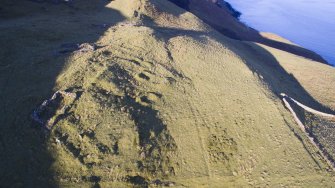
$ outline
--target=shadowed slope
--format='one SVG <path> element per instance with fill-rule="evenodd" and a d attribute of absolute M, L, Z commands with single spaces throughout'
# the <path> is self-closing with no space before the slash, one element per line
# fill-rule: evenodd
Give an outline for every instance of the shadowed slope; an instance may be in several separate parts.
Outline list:
<path fill-rule="evenodd" d="M 108 2 L 104 1 L 85 7 L 86 1 L 81 1 L 82 5 L 77 3 L 71 7 L 64 4 L 57 5 L 48 3 L 37 3 L 25 0 L 15 1 L 7 1 L 1 0 L 0 42 L 1 46 L 0 55 L 0 104 L 1 108 L 0 121 L 0 167 L 0 186 L 11 187 L 28 187 L 57 186 L 53 179 L 54 174 L 51 168 L 54 158 L 47 149 L 46 139 L 38 123 L 34 122 L 30 116 L 34 109 L 53 94 L 56 78 L 67 62 L 68 53 L 60 53 L 64 44 L 93 43 L 103 34 L 106 28 L 98 26 L 104 24 L 115 24 L 125 18 L 117 11 L 109 8 L 104 8 Z M 94 10 L 101 11 L 97 14 Z"/>

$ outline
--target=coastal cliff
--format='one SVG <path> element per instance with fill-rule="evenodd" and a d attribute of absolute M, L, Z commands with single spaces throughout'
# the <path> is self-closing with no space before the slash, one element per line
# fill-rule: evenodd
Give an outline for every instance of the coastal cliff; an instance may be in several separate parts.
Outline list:
<path fill-rule="evenodd" d="M 238 20 L 241 13 L 233 8 L 230 4 L 222 0 L 205 0 L 201 1 L 195 0 L 188 0 L 181 4 L 176 4 L 186 9 L 223 34 L 231 38 L 239 40 L 250 41 L 259 43 L 278 49 L 292 53 L 296 55 L 308 58 L 322 63 L 329 64 L 322 57 L 314 52 L 304 48 L 296 45 L 274 34 L 264 33 L 260 32 L 255 29 L 248 26 Z"/>

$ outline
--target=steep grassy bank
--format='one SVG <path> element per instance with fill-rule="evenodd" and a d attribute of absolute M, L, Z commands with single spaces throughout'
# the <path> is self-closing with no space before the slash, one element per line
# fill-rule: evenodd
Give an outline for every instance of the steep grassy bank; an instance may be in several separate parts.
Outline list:
<path fill-rule="evenodd" d="M 328 166 L 317 151 L 296 125 L 289 112 L 283 106 L 276 93 L 284 91 L 319 109 L 335 109 L 332 98 L 334 90 L 331 84 L 335 77 L 333 68 L 280 50 L 250 42 L 244 42 L 228 38 L 204 23 L 201 19 L 169 2 L 156 0 L 144 1 L 116 0 L 111 2 L 102 1 L 93 8 L 86 2 L 69 7 L 65 5 L 39 4 L 22 0 L 24 13 L 20 12 L 20 4 L 13 7 L 19 11 L 21 16 L 8 15 L 1 23 L 0 42 L 2 47 L 0 73 L 2 105 L 0 134 L 1 142 L 0 184 L 6 186 L 84 186 L 121 187 L 174 186 L 178 187 L 207 186 L 213 187 L 232 186 L 331 186 L 335 182 Z M 42 125 L 31 118 L 31 114 L 44 100 L 50 98 L 58 90 L 76 95 L 59 95 L 40 116 L 43 120 L 54 119 L 51 131 L 45 134 L 41 129 Z M 94 50 L 78 51 L 76 43 L 91 43 Z M 307 72 L 322 77 L 306 77 Z"/>

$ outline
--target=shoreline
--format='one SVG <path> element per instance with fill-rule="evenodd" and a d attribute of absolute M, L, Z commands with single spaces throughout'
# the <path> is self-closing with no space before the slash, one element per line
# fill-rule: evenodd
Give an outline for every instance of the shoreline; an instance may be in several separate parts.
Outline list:
<path fill-rule="evenodd" d="M 218 0 L 216 3 L 219 7 L 228 9 L 231 15 L 237 19 L 240 20 L 240 15 L 241 17 L 242 13 L 233 7 L 229 2 L 222 0 Z"/>
<path fill-rule="evenodd" d="M 327 61 L 319 54 L 313 51 L 293 43 L 287 42 L 288 40 L 274 33 L 270 33 L 273 35 L 263 35 L 264 33 L 248 25 L 240 20 L 239 16 L 243 14 L 233 7 L 230 3 L 225 0 L 204 0 L 200 1 L 196 0 L 184 0 L 180 1 L 176 0 L 169 0 L 169 1 L 186 10 L 192 13 L 206 23 L 219 32 L 228 37 L 232 39 L 243 41 L 248 41 L 258 43 L 293 54 L 302 57 L 333 67 L 334 66 Z M 224 5 L 226 6 L 220 6 L 220 4 Z M 272 36 L 276 35 L 276 37 Z"/>
<path fill-rule="evenodd" d="M 221 0 L 223 1 L 230 5 L 232 8 L 234 10 L 242 14 L 237 18 L 238 22 L 250 28 L 259 32 L 260 33 L 266 33 L 275 35 L 294 44 L 312 52 L 318 55 L 323 59 L 323 63 L 335 68 L 335 61 L 334 64 L 330 63 L 329 61 L 325 59 L 325 57 L 317 52 L 306 47 L 302 45 L 296 43 L 287 38 L 276 33 L 271 31 L 261 31 L 256 28 L 255 28 L 251 26 L 246 22 L 242 22 L 241 19 L 240 19 L 243 14 L 244 13 L 238 10 L 231 4 L 225 0 Z"/>

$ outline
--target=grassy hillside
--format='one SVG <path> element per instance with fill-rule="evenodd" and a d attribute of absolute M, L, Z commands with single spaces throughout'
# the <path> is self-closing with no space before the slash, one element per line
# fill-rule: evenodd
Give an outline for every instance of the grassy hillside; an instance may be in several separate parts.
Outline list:
<path fill-rule="evenodd" d="M 162 187 L 166 186 L 185 187 L 243 187 L 250 186 L 265 187 L 294 186 L 301 187 L 312 186 L 330 187 L 334 184 L 333 171 L 299 128 L 280 100 L 279 93 L 283 92 L 316 109 L 328 112 L 335 111 L 334 94 L 335 69 L 331 67 L 297 55 L 262 44 L 231 39 L 209 26 L 201 19 L 167 1 L 153 0 L 132 0 L 98 1 L 93 5 L 85 1 L 75 1 L 71 4 L 39 3 L 21 0 L 16 2 L 4 1 L 1 8 L 0 37 L 0 97 L 1 107 L 0 122 L 0 185 L 6 187 L 71 187 L 75 186 L 86 187 Z M 35 121 L 32 114 L 44 101 L 51 98 L 56 91 L 65 91 L 57 95 L 40 111 L 35 111 L 42 122 Z"/>

